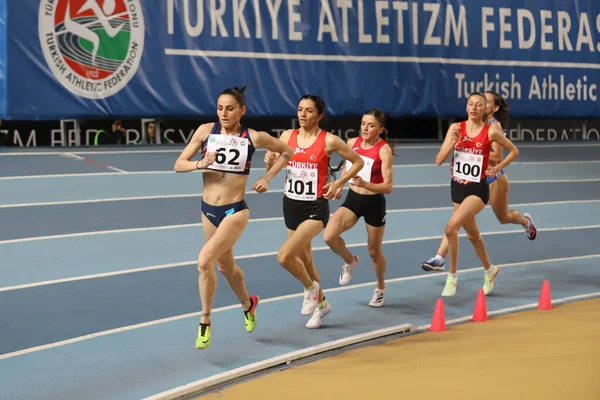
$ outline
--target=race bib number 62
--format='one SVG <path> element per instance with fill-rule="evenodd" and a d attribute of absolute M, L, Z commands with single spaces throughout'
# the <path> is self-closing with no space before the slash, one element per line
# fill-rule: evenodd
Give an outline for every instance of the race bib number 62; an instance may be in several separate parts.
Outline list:
<path fill-rule="evenodd" d="M 248 139 L 223 135 L 211 135 L 207 147 L 207 152 L 217 152 L 216 158 L 214 163 L 208 167 L 209 169 L 223 171 L 232 171 L 239 172 L 244 171 L 248 154 Z"/>

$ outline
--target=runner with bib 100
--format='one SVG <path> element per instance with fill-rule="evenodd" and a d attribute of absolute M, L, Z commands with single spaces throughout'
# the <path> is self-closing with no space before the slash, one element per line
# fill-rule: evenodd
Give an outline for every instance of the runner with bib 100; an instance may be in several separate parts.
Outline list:
<path fill-rule="evenodd" d="M 501 224 L 509 224 L 507 223 L 522 225 L 529 240 L 535 240 L 537 233 L 537 229 L 530 214 L 528 213 L 522 214 L 517 210 L 510 210 L 508 195 L 510 183 L 504 170 L 501 170 L 496 176 L 486 178 L 488 184 L 490 188 L 490 197 L 489 202 L 496 217 Z M 486 112 L 488 119 L 488 124 L 501 131 L 507 123 L 509 106 L 505 99 L 501 97 L 498 93 L 491 91 L 487 91 L 483 94 L 486 96 Z M 443 236 L 437 251 L 436 255 L 421 263 L 421 268 L 426 271 L 445 271 L 445 260 L 448 250 L 448 245 L 447 238 Z M 492 143 L 490 150 L 489 165 L 492 166 L 502 161 L 503 152 L 501 146 L 497 143 Z"/>
<path fill-rule="evenodd" d="M 451 195 L 454 211 L 445 228 L 445 232 L 448 242 L 448 254 L 450 269 L 442 296 L 452 296 L 456 293 L 458 254 L 458 230 L 464 228 L 485 270 L 483 290 L 486 296 L 493 289 L 495 278 L 499 271 L 498 267 L 491 265 L 485 244 L 477 226 L 476 215 L 484 209 L 489 200 L 489 185 L 485 177 L 494 177 L 518 156 L 519 152 L 515 145 L 497 128 L 488 124 L 488 116 L 486 112 L 486 97 L 483 93 L 475 92 L 468 97 L 467 104 L 468 119 L 459 123 L 453 123 L 449 128 L 444 141 L 436 157 L 436 164 L 441 166 L 452 152 L 453 156 L 451 166 Z M 488 166 L 491 146 L 494 141 L 510 152 L 505 159 L 493 166 Z"/>
<path fill-rule="evenodd" d="M 312 239 L 327 226 L 330 214 L 328 199 L 333 199 L 339 189 L 363 168 L 363 160 L 340 138 L 321 129 L 318 124 L 324 115 L 325 107 L 324 102 L 316 95 L 305 95 L 299 101 L 297 111 L 300 129 L 284 131 L 279 139 L 294 148 L 294 154 L 287 163 L 283 204 L 283 214 L 288 233 L 288 238 L 278 252 L 278 262 L 304 285 L 304 299 L 301 311 L 302 316 L 313 314 L 305 326 L 309 328 L 320 328 L 323 319 L 331 310 L 331 306 L 325 298 L 320 283 L 320 275 L 314 264 L 312 253 Z M 337 180 L 328 182 L 329 158 L 334 151 L 346 160 L 351 161 L 354 165 Z M 269 152 L 265 155 L 266 167 L 269 171 L 275 160 L 276 155 Z"/>

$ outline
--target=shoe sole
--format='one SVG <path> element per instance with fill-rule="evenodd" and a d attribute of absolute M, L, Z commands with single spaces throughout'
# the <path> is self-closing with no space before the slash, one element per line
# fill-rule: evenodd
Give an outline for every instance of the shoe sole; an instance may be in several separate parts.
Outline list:
<path fill-rule="evenodd" d="M 432 271 L 437 271 L 444 272 L 445 270 L 445 268 L 443 266 L 439 267 L 428 265 L 430 264 L 423 263 L 421 266 L 421 268 L 425 271 L 431 272 Z"/>
<path fill-rule="evenodd" d="M 535 232 L 535 233 L 532 238 L 526 232 L 526 236 L 527 236 L 529 240 L 533 241 L 536 239 L 537 235 L 537 229 L 535 226 L 535 224 L 530 214 L 529 213 L 525 213 L 524 216 L 530 223 L 534 228 Z"/>
<path fill-rule="evenodd" d="M 339 283 L 339 284 L 343 286 L 347 284 L 351 281 L 352 277 L 349 277 L 351 278 L 347 280 L 349 281 L 343 282 L 343 281 L 341 277 L 340 276 Z"/>

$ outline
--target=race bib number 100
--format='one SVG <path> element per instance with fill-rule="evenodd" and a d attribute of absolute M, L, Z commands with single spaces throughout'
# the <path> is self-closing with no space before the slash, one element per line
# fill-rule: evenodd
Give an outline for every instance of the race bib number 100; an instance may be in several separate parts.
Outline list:
<path fill-rule="evenodd" d="M 361 177 L 366 183 L 371 182 L 371 177 L 374 160 L 371 158 L 364 156 L 360 155 L 364 162 L 364 165 L 357 175 Z M 353 163 L 349 161 L 346 161 L 346 171 L 347 171 L 352 167 Z"/>
<path fill-rule="evenodd" d="M 217 152 L 216 158 L 214 163 L 207 168 L 209 169 L 223 171 L 229 171 L 240 172 L 244 171 L 247 160 L 248 152 L 248 139 L 223 135 L 211 135 L 208 142 L 207 148 L 207 152 Z"/>
<path fill-rule="evenodd" d="M 478 155 L 466 153 L 459 151 L 454 151 L 454 161 L 453 176 L 459 179 L 477 183 L 480 182 L 481 178 L 483 159 L 483 155 Z"/>
<path fill-rule="evenodd" d="M 286 170 L 285 195 L 291 199 L 305 201 L 313 201 L 317 199 L 317 180 L 318 176 L 317 169 L 313 169 L 299 168 L 288 166 Z"/>

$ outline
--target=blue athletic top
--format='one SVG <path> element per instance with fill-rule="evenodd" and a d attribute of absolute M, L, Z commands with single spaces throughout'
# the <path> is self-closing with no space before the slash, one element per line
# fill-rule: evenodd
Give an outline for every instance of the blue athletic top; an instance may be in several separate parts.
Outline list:
<path fill-rule="evenodd" d="M 230 136 L 232 140 L 241 139 L 241 141 L 237 144 L 243 145 L 247 145 L 247 157 L 244 169 L 243 171 L 220 170 L 220 171 L 234 174 L 249 175 L 251 167 L 252 156 L 256 150 L 254 146 L 247 128 L 240 126 L 241 132 L 239 136 Z M 207 151 L 208 144 L 212 136 L 226 136 L 221 134 L 221 127 L 220 123 L 215 123 L 213 128 L 202 144 L 201 155 L 203 159 Z M 240 154 L 237 150 L 231 148 L 230 154 L 226 154 L 223 163 L 231 165 L 235 165 L 236 161 Z"/>

